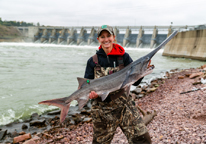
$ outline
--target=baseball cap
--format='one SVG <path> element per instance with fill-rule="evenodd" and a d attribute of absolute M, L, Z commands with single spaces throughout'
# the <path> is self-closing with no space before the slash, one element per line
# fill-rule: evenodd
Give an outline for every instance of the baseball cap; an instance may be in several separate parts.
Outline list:
<path fill-rule="evenodd" d="M 114 35 L 113 28 L 111 26 L 107 25 L 101 25 L 103 26 L 99 27 L 97 32 L 98 38 L 99 36 L 103 30 L 109 31 L 108 32 L 112 35 Z"/>

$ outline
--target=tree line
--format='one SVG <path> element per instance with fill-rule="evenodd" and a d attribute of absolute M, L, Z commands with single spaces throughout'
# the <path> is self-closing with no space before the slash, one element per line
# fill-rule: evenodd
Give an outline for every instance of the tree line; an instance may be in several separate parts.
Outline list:
<path fill-rule="evenodd" d="M 2 21 L 1 17 L 0 19 L 0 25 L 9 26 L 36 26 L 32 23 L 28 23 L 23 21 L 6 21 L 8 20 Z"/>

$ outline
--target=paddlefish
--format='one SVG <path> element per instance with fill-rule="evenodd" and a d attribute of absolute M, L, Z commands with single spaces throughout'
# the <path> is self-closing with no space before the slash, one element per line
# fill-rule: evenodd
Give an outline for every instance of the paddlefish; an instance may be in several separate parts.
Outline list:
<path fill-rule="evenodd" d="M 121 89 L 124 89 L 128 97 L 130 90 L 130 86 L 136 82 L 136 81 L 152 72 L 154 68 L 154 64 L 148 67 L 149 62 L 154 55 L 176 35 L 179 32 L 175 31 L 156 48 L 152 51 L 146 55 L 134 61 L 130 64 L 125 67 L 121 70 L 110 75 L 105 76 L 97 79 L 93 79 L 77 78 L 79 84 L 79 88 L 73 93 L 70 96 L 66 97 L 49 100 L 39 102 L 39 104 L 50 105 L 56 106 L 60 108 L 61 110 L 60 118 L 60 122 L 63 122 L 65 119 L 69 110 L 70 105 L 73 100 L 77 100 L 79 109 L 82 109 L 87 103 L 89 99 L 89 95 L 91 91 L 95 91 L 101 98 L 102 101 L 104 101 L 110 93 Z"/>

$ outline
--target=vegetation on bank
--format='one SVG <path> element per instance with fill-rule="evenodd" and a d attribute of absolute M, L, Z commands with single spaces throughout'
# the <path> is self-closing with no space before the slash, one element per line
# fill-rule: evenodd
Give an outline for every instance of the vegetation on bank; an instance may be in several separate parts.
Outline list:
<path fill-rule="evenodd" d="M 28 23 L 23 21 L 8 21 L 6 20 L 2 21 L 1 17 L 0 19 L 0 25 L 7 26 L 25 26 L 23 27 L 28 26 L 36 26 L 32 23 Z"/>

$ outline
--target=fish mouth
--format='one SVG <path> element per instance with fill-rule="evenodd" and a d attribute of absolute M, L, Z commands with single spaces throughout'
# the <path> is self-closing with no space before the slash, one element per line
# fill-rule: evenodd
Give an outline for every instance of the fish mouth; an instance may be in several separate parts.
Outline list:
<path fill-rule="evenodd" d="M 145 76 L 153 72 L 153 69 L 156 67 L 153 65 L 149 65 L 151 66 L 148 66 L 144 74 L 142 75 Z"/>
<path fill-rule="evenodd" d="M 150 65 L 147 69 L 148 70 L 152 70 L 156 67 L 154 65 Z"/>

